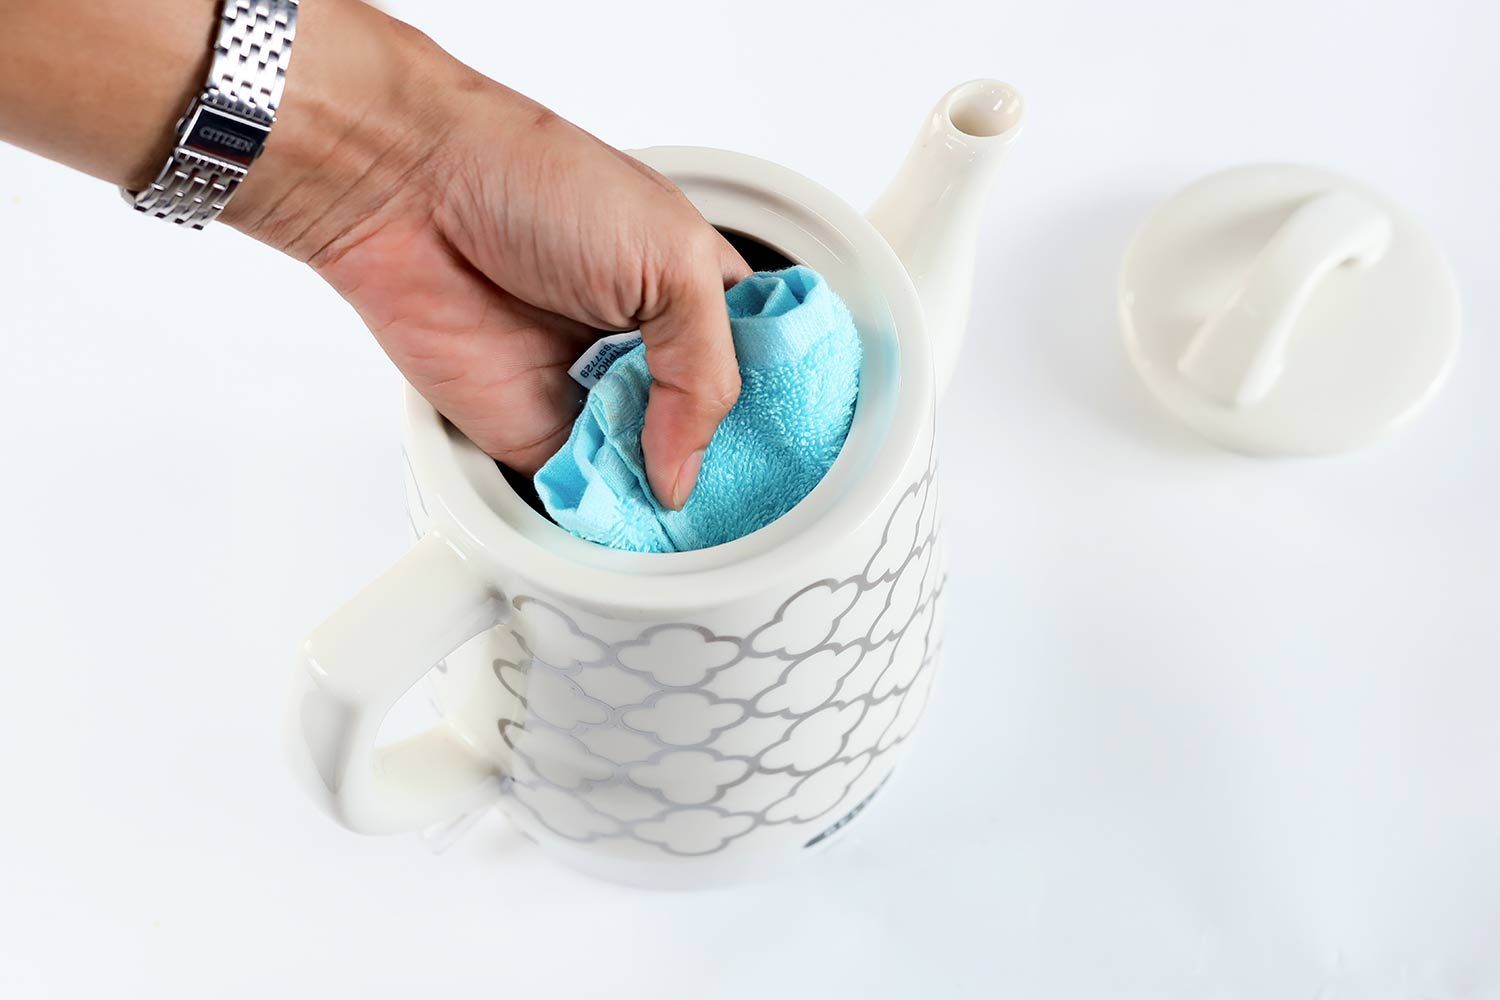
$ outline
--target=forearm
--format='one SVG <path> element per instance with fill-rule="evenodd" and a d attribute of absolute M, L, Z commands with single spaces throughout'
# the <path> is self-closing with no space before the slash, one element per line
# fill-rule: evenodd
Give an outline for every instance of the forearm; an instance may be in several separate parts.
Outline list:
<path fill-rule="evenodd" d="M 173 124 L 206 78 L 218 5 L 207 0 L 135 0 L 129 4 L 93 0 L 0 0 L 0 138 L 120 185 L 139 188 L 158 172 L 172 141 Z"/>
<path fill-rule="evenodd" d="M 308 0 L 302 4 L 283 100 L 268 145 L 221 217 L 224 222 L 306 260 L 390 198 L 422 168 L 445 128 L 456 98 L 481 80 L 409 27 L 355 0 Z M 96 0 L 0 0 L 0 138 L 132 190 L 145 186 L 158 174 L 175 140 L 174 123 L 204 86 L 219 18 L 220 0 L 133 0 L 128 4 Z"/>
<path fill-rule="evenodd" d="M 301 0 L 277 119 L 260 155 L 217 218 L 311 265 L 354 306 L 409 381 L 491 456 L 531 472 L 565 441 L 580 399 L 567 368 L 600 329 L 641 329 L 655 381 L 641 439 L 653 490 L 674 509 L 685 503 L 714 430 L 737 396 L 740 383 L 722 290 L 750 273 L 745 263 L 666 178 L 448 56 L 418 32 L 357 0 Z M 134 191 L 156 179 L 176 141 L 173 125 L 205 86 L 219 15 L 219 0 L 0 0 L 0 136 Z"/>

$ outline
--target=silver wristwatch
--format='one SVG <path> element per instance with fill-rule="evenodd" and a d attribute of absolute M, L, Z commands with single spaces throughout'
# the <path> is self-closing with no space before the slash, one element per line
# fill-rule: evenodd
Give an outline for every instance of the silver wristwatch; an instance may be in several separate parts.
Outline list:
<path fill-rule="evenodd" d="M 121 193 L 138 211 L 200 230 L 220 214 L 264 146 L 281 100 L 296 26 L 298 0 L 224 0 L 209 79 L 202 94 L 195 98 L 177 124 L 178 143 L 163 170 L 145 190 Z"/>

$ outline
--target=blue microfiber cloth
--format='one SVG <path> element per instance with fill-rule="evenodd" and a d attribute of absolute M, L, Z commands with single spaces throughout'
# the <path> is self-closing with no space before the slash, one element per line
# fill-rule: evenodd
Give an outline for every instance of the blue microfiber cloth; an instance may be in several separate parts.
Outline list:
<path fill-rule="evenodd" d="M 740 397 L 720 426 L 705 454 L 696 488 L 680 512 L 660 505 L 649 488 L 640 441 L 651 378 L 640 343 L 620 356 L 593 387 L 565 445 L 536 473 L 535 486 L 550 516 L 570 533 L 618 549 L 641 552 L 689 551 L 720 544 L 748 534 L 780 517 L 807 495 L 825 475 L 840 450 L 850 428 L 858 390 L 862 346 L 847 307 L 816 272 L 800 265 L 782 271 L 756 273 L 725 293 L 742 383 Z"/>

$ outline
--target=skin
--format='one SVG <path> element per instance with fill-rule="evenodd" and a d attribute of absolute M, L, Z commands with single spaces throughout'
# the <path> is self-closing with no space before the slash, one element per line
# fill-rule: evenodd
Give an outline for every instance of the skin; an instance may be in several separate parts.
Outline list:
<path fill-rule="evenodd" d="M 652 489 L 663 503 L 679 509 L 692 491 L 704 450 L 740 388 L 722 292 L 751 271 L 671 182 L 532 101 L 462 65 L 413 28 L 355 0 L 308 0 L 302 4 L 285 95 L 267 147 L 220 220 L 310 265 L 353 306 L 408 382 L 492 457 L 531 474 L 564 442 L 584 395 L 566 369 L 600 332 L 641 328 L 653 379 L 642 442 Z M 174 143 L 173 124 L 205 81 L 219 4 L 210 0 L 0 0 L 0 138 L 135 191 L 154 179 Z"/>

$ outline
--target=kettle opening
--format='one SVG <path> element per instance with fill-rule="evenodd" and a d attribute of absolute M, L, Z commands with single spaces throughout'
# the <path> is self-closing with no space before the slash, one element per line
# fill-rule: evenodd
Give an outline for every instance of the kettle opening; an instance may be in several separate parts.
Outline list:
<path fill-rule="evenodd" d="M 742 257 L 753 271 L 775 271 L 794 266 L 798 261 L 782 251 L 759 239 L 725 227 L 716 227 L 720 233 Z M 555 526 L 556 522 L 548 513 L 531 476 L 517 472 L 503 463 L 495 461 L 506 483 L 525 504 L 549 523 Z"/>
<path fill-rule="evenodd" d="M 723 227 L 716 227 L 719 232 L 741 256 L 753 271 L 775 271 L 791 267 L 800 262 L 782 251 L 754 237 Z"/>
<path fill-rule="evenodd" d="M 947 116 L 953 128 L 964 135 L 976 138 L 990 138 L 1004 134 L 1020 123 L 1022 116 L 1022 101 L 1018 92 L 1006 84 L 988 80 L 976 80 L 958 88 L 951 93 L 947 109 Z"/>
<path fill-rule="evenodd" d="M 755 533 L 705 549 L 667 553 L 636 553 L 612 549 L 569 534 L 528 504 L 526 482 L 511 478 L 409 386 L 406 392 L 406 444 L 412 467 L 408 483 L 431 483 L 442 503 L 430 516 L 412 485 L 414 510 L 441 521 L 507 574 L 554 573 L 573 599 L 585 606 L 615 606 L 624 585 L 643 615 L 727 602 L 760 592 L 773 577 L 821 579 L 831 557 L 856 526 L 870 523 L 904 481 L 908 464 L 925 462 L 935 398 L 932 357 L 918 295 L 897 256 L 876 230 L 836 196 L 783 166 L 728 151 L 685 147 L 665 147 L 636 153 L 637 157 L 675 181 L 707 220 L 756 264 L 801 263 L 817 271 L 848 305 L 863 346 L 859 393 L 849 433 L 826 475 L 800 503 Z"/>

